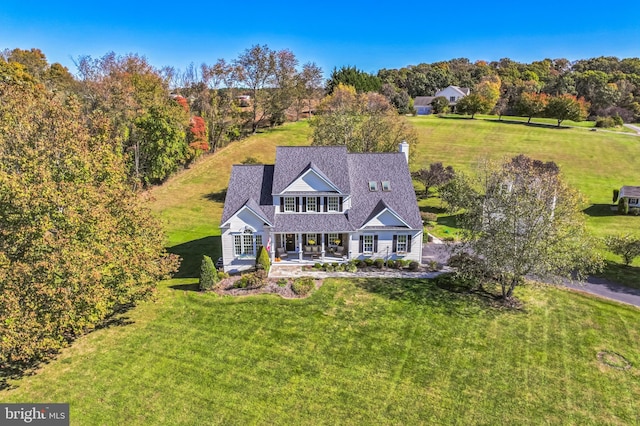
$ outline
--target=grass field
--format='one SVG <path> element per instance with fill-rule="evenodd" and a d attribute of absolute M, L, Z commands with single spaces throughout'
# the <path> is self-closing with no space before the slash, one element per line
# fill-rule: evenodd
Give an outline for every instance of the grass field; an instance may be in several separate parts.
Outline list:
<path fill-rule="evenodd" d="M 195 292 L 200 254 L 217 255 L 222 191 L 226 185 L 231 165 L 251 156 L 270 163 L 274 158 L 276 146 L 308 143 L 307 123 L 295 123 L 252 137 L 209 156 L 148 194 L 152 210 L 163 220 L 173 251 L 187 258 L 177 278 L 160 284 L 155 300 L 143 303 L 118 317 L 111 325 L 82 337 L 34 375 L 10 382 L 14 389 L 0 391 L 0 402 L 70 402 L 72 424 L 389 424 L 634 424 L 640 422 L 638 403 L 640 399 L 640 353 L 638 349 L 640 310 L 548 286 L 530 285 L 516 291 L 526 307 L 521 312 L 490 308 L 481 297 L 444 290 L 432 281 L 404 280 L 327 280 L 322 288 L 306 300 L 286 300 L 271 296 L 233 298 Z M 479 154 L 497 156 L 500 149 L 558 162 L 574 185 L 587 192 L 593 203 L 607 203 L 611 188 L 640 179 L 639 174 L 629 169 L 638 155 L 635 138 L 576 129 L 543 129 L 517 124 L 499 124 L 483 120 L 461 120 L 413 117 L 422 139 L 413 167 L 439 160 L 470 171 Z M 603 350 L 623 355 L 633 367 L 622 372 L 599 362 L 596 355 Z M 615 173 L 604 185 L 587 173 L 590 167 L 615 165 L 609 150 L 623 151 L 613 171 L 596 167 L 599 176 Z M 605 216 L 620 229 L 631 228 L 635 222 L 620 222 L 620 216 Z M 581 147 L 598 151 L 594 158 Z M 590 218 L 595 233 L 598 215 Z M 437 198 L 425 201 L 437 207 Z"/>
<path fill-rule="evenodd" d="M 309 299 L 293 301 L 267 296 L 241 298 L 219 297 L 187 290 L 194 280 L 175 280 L 159 289 L 157 300 L 139 306 L 122 317 L 124 324 L 102 329 L 80 339 L 36 375 L 19 381 L 16 389 L 0 393 L 1 401 L 65 401 L 70 403 L 72 424 L 140 424 L 167 425 L 190 424 L 521 424 L 539 423 L 572 424 L 633 424 L 639 421 L 640 380 L 637 324 L 640 317 L 639 310 L 548 287 L 523 288 L 517 295 L 527 304 L 524 313 L 488 308 L 480 299 L 440 289 L 431 282 L 406 280 L 331 280 Z M 635 367 L 622 372 L 600 363 L 596 355 L 605 349 L 623 355 Z"/>

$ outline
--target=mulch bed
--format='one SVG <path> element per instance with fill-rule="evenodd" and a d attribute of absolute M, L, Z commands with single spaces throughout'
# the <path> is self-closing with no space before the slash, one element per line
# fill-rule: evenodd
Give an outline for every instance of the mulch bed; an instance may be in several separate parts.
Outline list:
<path fill-rule="evenodd" d="M 223 279 L 216 287 L 215 292 L 220 295 L 245 296 L 259 294 L 276 294 L 287 299 L 299 299 L 308 297 L 312 292 L 306 295 L 301 296 L 292 291 L 291 285 L 294 278 L 266 279 L 267 283 L 265 286 L 258 288 L 234 288 L 235 282 L 241 279 L 240 274 Z M 316 290 L 322 286 L 323 280 L 319 279 L 315 279 L 315 284 Z M 277 283 L 282 280 L 286 280 L 286 285 L 281 286 Z"/>

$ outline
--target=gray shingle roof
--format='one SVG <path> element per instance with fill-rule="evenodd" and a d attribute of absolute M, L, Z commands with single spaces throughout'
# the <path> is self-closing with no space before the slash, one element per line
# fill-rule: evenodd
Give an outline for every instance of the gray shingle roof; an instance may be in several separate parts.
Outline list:
<path fill-rule="evenodd" d="M 232 170 L 222 217 L 223 224 L 245 205 L 253 209 L 259 208 L 265 219 L 274 224 L 276 232 L 344 232 L 358 229 L 386 208 L 392 210 L 414 229 L 422 229 L 422 224 L 408 167 L 403 153 L 347 153 L 346 147 L 278 147 L 276 153 L 276 165 L 235 165 Z M 351 207 L 346 214 L 309 213 L 299 214 L 275 214 L 272 195 L 280 193 L 310 167 L 311 167 L 341 190 L 344 195 L 351 195 Z M 389 181 L 391 190 L 382 192 L 381 181 Z M 369 191 L 369 181 L 377 181 L 378 191 Z"/>
<path fill-rule="evenodd" d="M 289 213 L 287 214 L 277 214 L 275 220 L 275 230 L 278 232 L 311 232 L 315 233 L 332 232 L 348 232 L 354 230 L 345 214 L 329 214 L 325 213 L 311 214 L 295 214 Z"/>
<path fill-rule="evenodd" d="M 330 181 L 343 193 L 350 193 L 346 156 L 347 158 L 347 150 L 345 146 L 337 146 L 333 147 L 276 147 L 276 162 L 274 171 L 273 186 L 273 194 L 279 194 L 312 165 L 315 170 L 320 172 L 324 177 Z"/>
<path fill-rule="evenodd" d="M 230 218 L 247 203 L 254 209 L 257 205 L 264 216 L 264 218 L 273 224 L 274 210 L 271 193 L 274 165 L 234 165 L 232 169 L 224 205 L 221 223 L 225 223 Z M 251 199 L 253 202 L 249 203 Z"/>
<path fill-rule="evenodd" d="M 422 223 L 416 201 L 415 193 L 404 154 L 400 153 L 370 153 L 368 154 L 349 154 L 348 158 L 351 181 L 352 198 L 351 209 L 349 213 L 349 220 L 355 228 L 361 228 L 366 222 L 382 201 L 414 229 L 422 229 Z M 390 181 L 391 191 L 381 191 L 380 181 Z M 369 191 L 368 181 L 378 181 L 378 191 Z"/>
<path fill-rule="evenodd" d="M 414 99 L 414 107 L 423 106 L 429 106 L 435 98 L 434 96 L 419 96 Z"/>
<path fill-rule="evenodd" d="M 623 186 L 620 190 L 619 197 L 621 197 L 640 198 L 640 187 L 638 186 Z"/>

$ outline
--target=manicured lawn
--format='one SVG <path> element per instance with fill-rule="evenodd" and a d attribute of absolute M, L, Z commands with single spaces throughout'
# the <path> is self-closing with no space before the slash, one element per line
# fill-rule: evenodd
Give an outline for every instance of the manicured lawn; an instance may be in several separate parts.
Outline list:
<path fill-rule="evenodd" d="M 192 280 L 175 281 L 161 287 L 156 301 L 143 304 L 123 317 L 130 324 L 103 329 L 84 337 L 36 375 L 19 381 L 17 389 L 2 393 L 2 401 L 70 401 L 73 424 L 424 424 L 521 424 L 525 423 L 630 424 L 638 420 L 637 403 L 640 397 L 640 354 L 637 349 L 639 310 L 547 287 L 525 288 L 518 294 L 527 304 L 524 312 L 502 311 L 487 307 L 480 299 L 439 289 L 432 282 L 404 280 L 330 281 L 308 300 L 289 301 L 273 297 L 224 298 L 183 290 Z M 600 364 L 595 356 L 603 349 L 619 353 L 632 363 L 633 368 L 623 372 Z"/>
<path fill-rule="evenodd" d="M 178 278 L 160 284 L 155 300 L 143 303 L 120 316 L 113 324 L 80 338 L 34 375 L 10 382 L 14 389 L 0 391 L 0 401 L 70 402 L 72 424 L 524 424 L 539 423 L 574 424 L 637 424 L 640 395 L 639 309 L 597 299 L 553 287 L 533 285 L 519 289 L 516 294 L 524 303 L 524 311 L 507 311 L 490 307 L 481 297 L 444 290 L 429 280 L 327 280 L 322 288 L 306 300 L 286 300 L 273 296 L 233 298 L 195 292 L 200 255 L 219 255 L 218 225 L 231 164 L 252 156 L 266 162 L 274 161 L 275 145 L 308 144 L 307 123 L 296 123 L 252 137 L 206 158 L 149 193 L 150 207 L 164 222 L 172 250 L 186 258 Z M 558 161 L 572 183 L 586 190 L 593 203 L 606 204 L 613 187 L 640 180 L 640 174 L 628 168 L 638 156 L 637 139 L 619 134 L 609 140 L 600 133 L 576 129 L 543 129 L 478 120 L 460 120 L 417 117 L 412 119 L 423 139 L 412 168 L 438 160 L 469 171 L 479 152 L 493 156 L 523 152 L 541 159 Z M 621 354 L 633 365 L 624 372 L 599 363 L 597 353 L 604 350 Z M 589 220 L 603 218 L 619 230 L 633 227 L 637 218 L 613 216 L 600 209 Z M 601 163 L 600 177 L 616 171 L 606 184 L 580 174 Z M 440 200 L 432 198 L 421 201 L 421 208 L 437 212 Z M 455 224 L 442 215 L 437 226 L 455 233 Z M 624 152 L 615 162 L 610 151 Z M 582 147 L 596 151 L 594 159 Z M 614 274 L 625 273 L 614 265 Z"/>

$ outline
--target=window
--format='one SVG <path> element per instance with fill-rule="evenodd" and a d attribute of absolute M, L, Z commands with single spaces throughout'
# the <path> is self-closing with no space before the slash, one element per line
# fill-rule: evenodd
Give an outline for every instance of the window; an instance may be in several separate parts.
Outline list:
<path fill-rule="evenodd" d="M 250 230 L 246 230 L 243 234 L 234 234 L 234 255 L 237 257 L 255 257 L 257 248 L 262 245 L 262 235 L 255 234 Z"/>
<path fill-rule="evenodd" d="M 328 207 L 328 211 L 339 211 L 339 197 L 328 197 L 327 200 Z"/>
<path fill-rule="evenodd" d="M 369 181 L 369 190 L 372 191 L 377 191 L 377 182 L 375 181 Z"/>
<path fill-rule="evenodd" d="M 307 197 L 306 200 L 306 211 L 309 212 L 314 212 L 318 211 L 317 206 L 317 198 L 315 197 Z"/>
<path fill-rule="evenodd" d="M 306 241 L 308 245 L 317 245 L 318 243 L 317 234 L 306 234 Z"/>
<path fill-rule="evenodd" d="M 634 204 L 638 204 L 638 198 L 629 198 L 629 203 L 630 205 Z"/>
<path fill-rule="evenodd" d="M 284 200 L 284 211 L 287 212 L 295 212 L 295 197 L 285 197 Z"/>
<path fill-rule="evenodd" d="M 328 244 L 331 245 L 338 245 L 340 244 L 340 240 L 337 233 L 332 233 L 328 234 Z"/>
<path fill-rule="evenodd" d="M 450 102 L 454 102 L 456 101 L 456 97 L 455 96 L 451 96 L 449 99 Z"/>
<path fill-rule="evenodd" d="M 373 250 L 374 242 L 374 236 L 372 235 L 364 235 L 363 238 L 363 253 L 371 253 L 375 250 Z"/>
<path fill-rule="evenodd" d="M 390 187 L 390 181 L 382 181 L 382 191 L 387 191 L 387 192 L 391 190 Z"/>
<path fill-rule="evenodd" d="M 407 235 L 398 235 L 397 238 L 396 248 L 396 252 L 400 253 L 404 253 L 407 252 Z"/>

